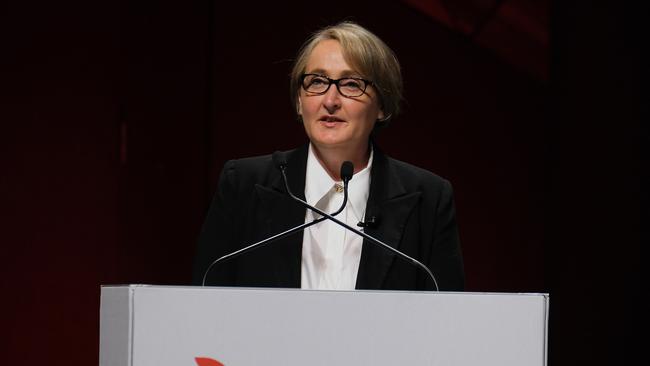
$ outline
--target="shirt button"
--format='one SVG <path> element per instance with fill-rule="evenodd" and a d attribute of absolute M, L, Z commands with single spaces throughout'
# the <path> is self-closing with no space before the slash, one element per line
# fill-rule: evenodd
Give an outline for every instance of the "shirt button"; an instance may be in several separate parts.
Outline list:
<path fill-rule="evenodd" d="M 343 186 L 341 186 L 341 185 L 337 183 L 334 187 L 335 187 L 335 191 L 338 193 L 342 193 L 344 190 Z"/>

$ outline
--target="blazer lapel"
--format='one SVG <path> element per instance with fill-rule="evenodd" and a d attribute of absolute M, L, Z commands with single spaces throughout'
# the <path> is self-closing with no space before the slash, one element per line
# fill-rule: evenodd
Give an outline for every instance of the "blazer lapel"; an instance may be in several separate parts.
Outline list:
<path fill-rule="evenodd" d="M 273 168 L 270 186 L 256 185 L 256 192 L 260 200 L 259 211 L 265 215 L 264 221 L 265 235 L 269 236 L 277 234 L 304 223 L 305 215 L 305 208 L 291 199 L 287 193 L 279 169 Z M 273 271 L 274 283 L 281 287 L 300 287 L 302 244 L 302 232 L 296 232 L 269 245 L 275 245 L 272 257 L 267 259 L 273 263 Z M 288 184 L 293 194 L 304 200 L 304 190 L 307 154 L 307 148 L 303 147 L 292 151 L 286 154 L 287 160 L 287 166 L 286 171 Z"/>
<path fill-rule="evenodd" d="M 407 220 L 411 212 L 419 201 L 421 193 L 415 192 L 408 194 L 404 188 L 399 177 L 387 157 L 375 146 L 371 176 L 371 185 L 367 204 L 365 221 L 372 217 L 376 217 L 376 225 L 366 228 L 365 232 L 392 247 L 398 249 Z M 380 289 L 391 265 L 395 259 L 395 254 L 369 241 L 364 239 L 356 287 L 358 289 Z"/>

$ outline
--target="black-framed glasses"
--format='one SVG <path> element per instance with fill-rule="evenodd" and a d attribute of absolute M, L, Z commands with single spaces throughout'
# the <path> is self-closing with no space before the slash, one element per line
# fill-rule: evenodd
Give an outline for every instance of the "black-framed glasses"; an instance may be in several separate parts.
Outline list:
<path fill-rule="evenodd" d="M 335 84 L 339 93 L 346 97 L 358 97 L 364 94 L 368 86 L 372 84 L 372 81 L 366 80 L 361 78 L 349 77 L 337 79 L 333 79 L 319 74 L 303 74 L 301 77 L 301 85 L 306 92 L 313 94 L 325 94 L 329 89 L 332 84 Z"/>

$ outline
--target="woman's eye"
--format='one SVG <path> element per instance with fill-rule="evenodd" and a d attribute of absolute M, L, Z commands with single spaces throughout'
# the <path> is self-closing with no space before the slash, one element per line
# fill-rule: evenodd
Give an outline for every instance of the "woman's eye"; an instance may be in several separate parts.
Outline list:
<path fill-rule="evenodd" d="M 328 83 L 326 79 L 322 78 L 319 78 L 317 77 L 313 79 L 312 80 L 310 83 L 312 85 L 319 85 L 326 84 Z"/>
<path fill-rule="evenodd" d="M 344 87 L 349 88 L 360 88 L 361 86 L 359 81 L 352 79 L 348 79 L 350 80 L 345 80 L 340 84 Z"/>

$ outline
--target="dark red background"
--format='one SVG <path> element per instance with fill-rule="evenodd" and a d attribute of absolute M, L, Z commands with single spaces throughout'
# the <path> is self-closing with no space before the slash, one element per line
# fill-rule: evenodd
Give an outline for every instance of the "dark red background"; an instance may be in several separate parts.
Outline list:
<path fill-rule="evenodd" d="M 589 2 L 560 2 L 527 8 L 535 30 L 550 37 L 547 44 L 508 38 L 520 30 L 469 26 L 490 19 L 466 11 L 484 3 L 512 5 L 517 2 L 466 2 L 455 23 L 446 23 L 414 2 L 332 1 L 319 5 L 233 2 L 227 6 L 207 3 L 136 1 L 129 3 L 17 3 L 2 5 L 2 78 L 0 216 L 2 250 L 0 323 L 3 327 L 1 346 L 2 364 L 96 365 L 100 284 L 188 284 L 196 237 L 224 160 L 292 148 L 306 140 L 295 120 L 288 94 L 288 75 L 293 55 L 310 31 L 342 19 L 354 19 L 374 31 L 395 50 L 403 66 L 406 90 L 404 113 L 379 139 L 388 154 L 426 168 L 450 179 L 454 185 L 467 275 L 468 291 L 545 292 L 551 293 L 550 365 L 624 364 L 635 344 L 628 332 L 636 319 L 639 285 L 639 259 L 640 139 L 647 144 L 647 134 L 639 136 L 638 49 L 631 36 L 636 30 L 628 9 L 595 7 Z M 260 75 L 272 81 L 268 88 L 258 88 Z"/>

